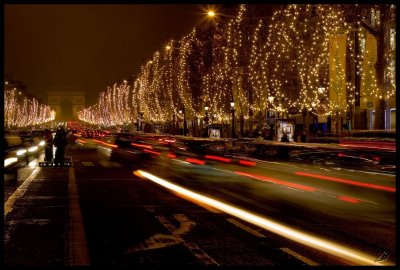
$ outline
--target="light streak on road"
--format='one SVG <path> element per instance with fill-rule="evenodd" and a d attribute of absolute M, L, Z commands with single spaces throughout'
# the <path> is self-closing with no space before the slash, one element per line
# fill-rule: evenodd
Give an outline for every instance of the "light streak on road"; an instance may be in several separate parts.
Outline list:
<path fill-rule="evenodd" d="M 159 155 L 161 155 L 161 153 L 156 151 L 149 150 L 145 149 L 143 149 L 143 151 L 149 153 Z"/>
<path fill-rule="evenodd" d="M 208 159 L 219 161 L 225 162 L 227 163 L 231 162 L 231 159 L 221 157 L 212 155 L 205 155 L 205 158 Z"/>
<path fill-rule="evenodd" d="M 338 196 L 338 200 L 339 199 L 346 202 L 355 203 L 359 203 L 360 201 L 358 199 L 346 196 Z"/>
<path fill-rule="evenodd" d="M 186 161 L 190 163 L 196 163 L 194 164 L 204 165 L 205 163 L 205 161 L 193 158 L 186 158 Z"/>
<path fill-rule="evenodd" d="M 316 191 L 316 188 L 304 185 L 292 183 L 286 181 L 275 179 L 276 178 L 267 177 L 259 175 L 252 174 L 239 171 L 234 172 L 239 175 L 245 176 L 259 180 L 266 181 L 294 188 L 312 192 Z"/>
<path fill-rule="evenodd" d="M 143 148 L 152 149 L 154 148 L 150 145 L 143 144 L 131 143 L 132 146 L 140 147 Z"/>
<path fill-rule="evenodd" d="M 110 144 L 99 140 L 95 140 L 94 138 L 93 142 L 94 141 L 101 144 L 115 148 L 118 146 L 114 144 Z"/>
<path fill-rule="evenodd" d="M 176 155 L 172 153 L 168 153 L 167 156 L 168 157 L 174 159 L 178 157 Z"/>
<path fill-rule="evenodd" d="M 334 181 L 347 184 L 364 187 L 369 188 L 378 189 L 392 192 L 396 192 L 396 189 L 392 187 L 378 185 L 354 181 L 340 178 L 322 175 L 310 173 L 302 172 L 295 172 L 296 175 L 302 176 L 306 176 L 319 179 L 326 180 Z"/>
<path fill-rule="evenodd" d="M 256 162 L 243 160 L 239 160 L 239 164 L 250 166 L 256 166 Z"/>
<path fill-rule="evenodd" d="M 253 214 L 237 207 L 225 203 L 197 193 L 167 181 L 149 173 L 138 169 L 134 174 L 148 179 L 172 191 L 188 197 L 202 204 L 215 208 L 238 218 L 284 237 L 300 243 L 327 253 L 357 265 L 374 265 L 378 266 L 393 265 L 393 264 L 387 261 L 385 262 L 376 260 L 376 256 L 367 254 L 363 252 L 336 243 L 331 241 L 325 240 L 319 237 L 311 235 L 289 227 L 267 218 Z"/>

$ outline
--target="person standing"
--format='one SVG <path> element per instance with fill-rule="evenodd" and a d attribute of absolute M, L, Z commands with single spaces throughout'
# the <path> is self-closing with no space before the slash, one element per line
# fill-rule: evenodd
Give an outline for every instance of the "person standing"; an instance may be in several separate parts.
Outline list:
<path fill-rule="evenodd" d="M 304 143 L 306 142 L 306 133 L 303 131 L 300 137 L 300 141 Z"/>
<path fill-rule="evenodd" d="M 60 126 L 57 131 L 53 141 L 55 148 L 56 146 L 55 158 L 55 162 L 56 164 L 65 162 L 64 161 L 65 149 L 68 143 L 67 138 L 67 134 L 63 127 L 61 126 Z"/>
<path fill-rule="evenodd" d="M 281 142 L 290 142 L 289 138 L 288 140 L 288 135 L 285 133 L 284 133 L 281 138 Z"/>
<path fill-rule="evenodd" d="M 52 161 L 53 157 L 53 138 L 52 133 L 49 129 L 45 129 L 44 137 L 45 143 L 45 161 Z"/>

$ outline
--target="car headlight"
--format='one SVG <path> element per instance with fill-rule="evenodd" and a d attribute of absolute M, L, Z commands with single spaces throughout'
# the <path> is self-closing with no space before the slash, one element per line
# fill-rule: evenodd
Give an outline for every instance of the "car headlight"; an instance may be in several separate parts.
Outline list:
<path fill-rule="evenodd" d="M 4 160 L 4 166 L 6 167 L 11 164 L 18 161 L 18 158 L 12 157 L 14 158 L 8 158 Z"/>
<path fill-rule="evenodd" d="M 27 152 L 26 149 L 22 149 L 18 151 L 17 152 L 17 156 L 19 156 L 23 155 Z"/>
<path fill-rule="evenodd" d="M 29 152 L 34 152 L 38 150 L 38 148 L 39 147 L 35 146 L 28 149 Z"/>

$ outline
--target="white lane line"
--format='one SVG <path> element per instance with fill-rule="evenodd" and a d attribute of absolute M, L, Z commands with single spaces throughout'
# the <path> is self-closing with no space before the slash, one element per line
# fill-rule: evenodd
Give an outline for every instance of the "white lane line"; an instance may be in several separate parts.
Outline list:
<path fill-rule="evenodd" d="M 23 219 L 21 220 L 14 220 L 9 222 L 9 225 L 21 224 L 38 225 L 45 225 L 51 223 L 51 219 Z"/>
<path fill-rule="evenodd" d="M 84 166 L 95 166 L 93 162 L 83 162 L 82 160 L 81 164 Z"/>
<path fill-rule="evenodd" d="M 28 187 L 32 181 L 36 176 L 39 173 L 40 169 L 38 166 L 32 173 L 18 188 L 9 198 L 5 203 L 4 206 L 4 220 L 6 216 L 6 215 L 13 210 L 13 206 L 16 200 L 23 196 L 25 192 L 26 192 Z"/>
<path fill-rule="evenodd" d="M 296 252 L 291 250 L 292 249 L 286 248 L 280 248 L 280 250 L 281 250 L 296 258 L 300 260 L 308 265 L 313 266 L 319 266 L 319 264 L 315 262 L 310 259 L 307 258 Z"/>
<path fill-rule="evenodd" d="M 259 232 L 251 228 L 236 220 L 231 218 L 228 218 L 227 220 L 236 226 L 256 236 L 261 238 L 265 238 L 266 236 Z"/>
<path fill-rule="evenodd" d="M 69 218 L 68 251 L 69 253 L 67 262 L 69 266 L 90 266 L 90 259 L 87 244 L 79 201 L 78 192 L 75 175 L 74 168 L 70 166 L 69 171 L 69 181 L 68 185 L 69 193 Z"/>
<path fill-rule="evenodd" d="M 98 164 L 100 164 L 104 167 L 108 168 L 113 167 L 122 167 L 122 165 L 120 163 L 116 162 L 111 162 L 103 160 L 98 162 L 100 163 Z"/>

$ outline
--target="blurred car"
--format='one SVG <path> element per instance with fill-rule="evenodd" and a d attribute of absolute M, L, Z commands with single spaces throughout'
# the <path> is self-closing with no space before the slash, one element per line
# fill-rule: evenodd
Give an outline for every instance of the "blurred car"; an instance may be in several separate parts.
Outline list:
<path fill-rule="evenodd" d="M 116 147 L 112 147 L 112 151 L 110 155 L 110 160 L 113 161 L 117 161 L 125 160 L 129 159 L 129 160 L 138 158 L 141 155 L 142 151 L 136 147 L 130 144 L 134 141 L 134 135 L 130 133 L 118 133 L 110 136 L 106 137 L 106 141 L 110 144 L 116 145 L 114 146 Z"/>
<path fill-rule="evenodd" d="M 197 157 L 203 158 L 206 155 L 215 155 L 222 156 L 227 153 L 227 143 L 225 140 L 211 139 L 202 139 L 182 138 L 178 138 L 175 143 L 171 145 L 171 152 L 178 156 Z"/>
<path fill-rule="evenodd" d="M 27 151 L 27 159 L 29 160 L 32 158 L 38 158 L 40 154 L 44 149 L 45 143 L 43 138 L 36 135 L 28 134 L 30 135 L 25 135 L 21 136 L 22 141 Z"/>
<path fill-rule="evenodd" d="M 16 170 L 24 166 L 28 163 L 28 155 L 27 150 L 22 139 L 20 135 L 14 134 L 4 134 L 4 163 L 5 173 L 16 173 Z"/>
<path fill-rule="evenodd" d="M 33 130 L 32 132 L 31 130 L 31 135 L 39 138 L 44 138 L 45 134 L 44 130 Z"/>
<path fill-rule="evenodd" d="M 138 158 L 147 160 L 151 160 L 159 157 L 166 154 L 168 150 L 169 152 L 171 142 L 172 143 L 176 141 L 166 136 L 154 135 L 145 135 L 137 133 L 125 133 L 121 132 L 110 136 L 106 136 L 101 140 L 112 147 L 112 152 L 109 159 L 118 159 L 122 158 L 127 159 L 136 159 Z"/>

